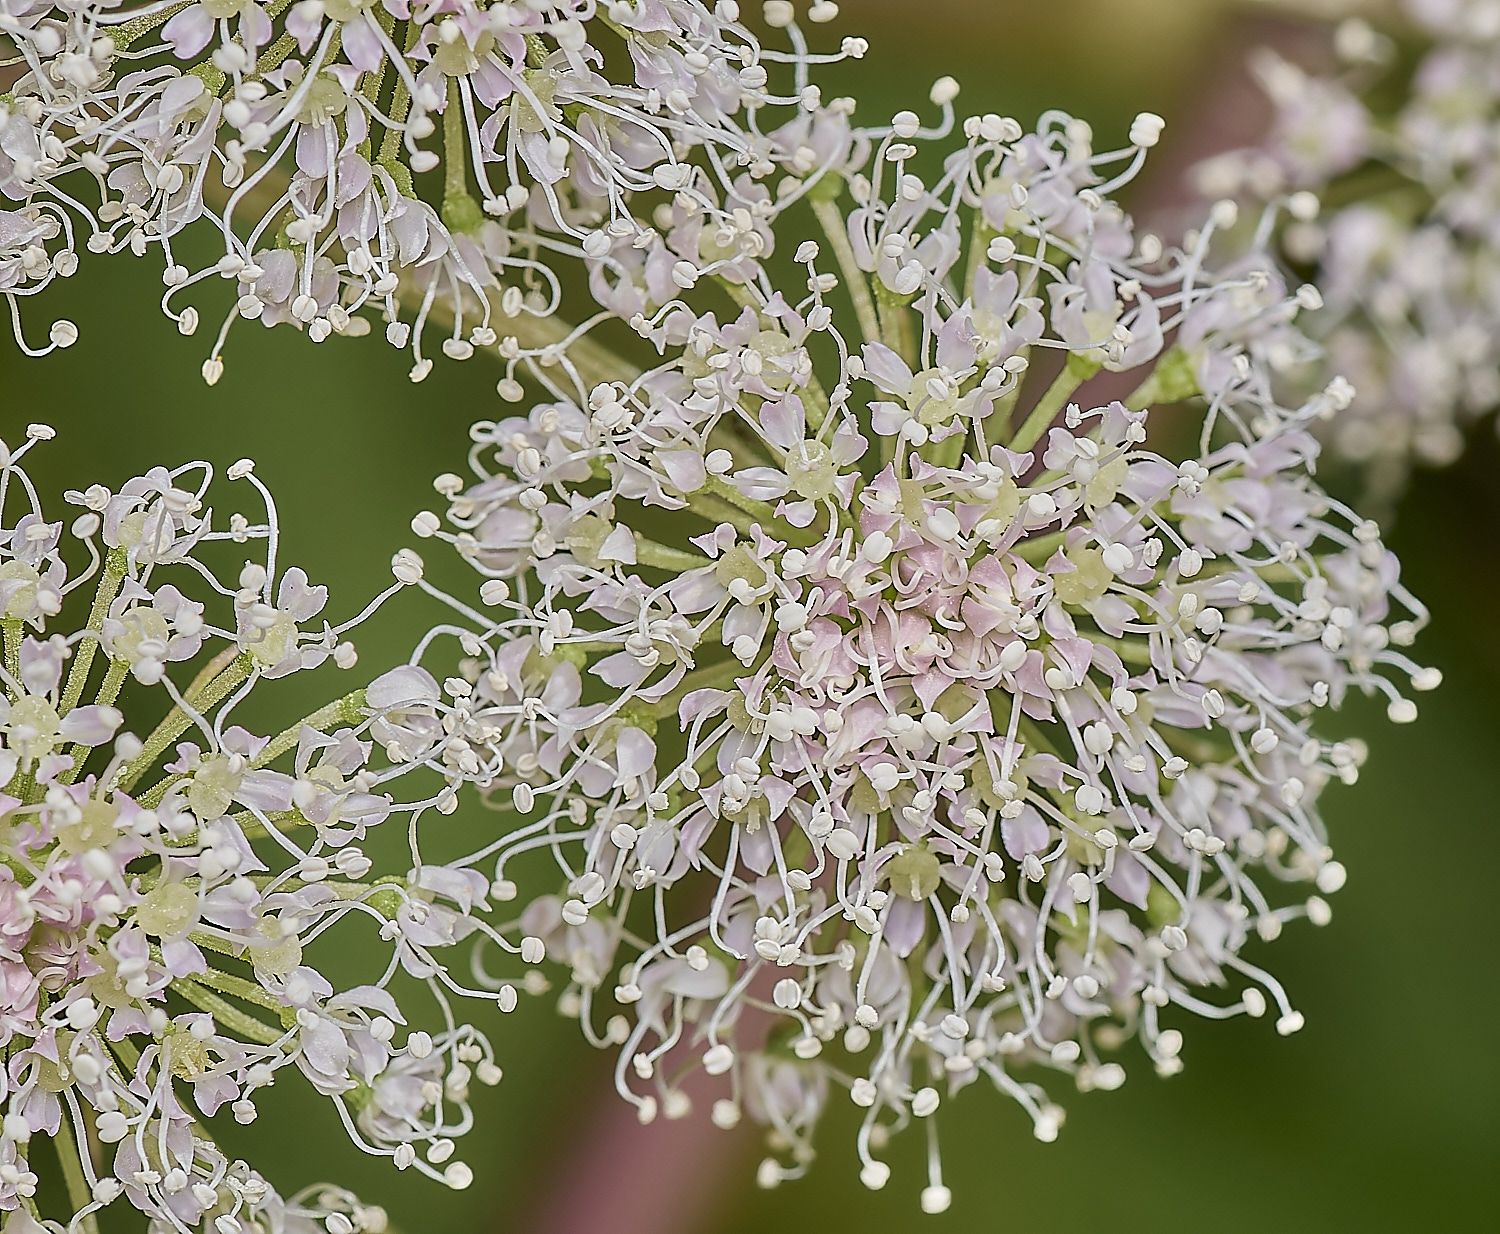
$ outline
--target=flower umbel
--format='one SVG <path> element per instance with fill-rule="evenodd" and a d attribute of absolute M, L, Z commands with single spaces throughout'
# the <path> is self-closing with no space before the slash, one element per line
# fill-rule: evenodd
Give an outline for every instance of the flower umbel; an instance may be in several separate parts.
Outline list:
<path fill-rule="evenodd" d="M 417 828 L 453 811 L 453 786 L 429 774 L 429 793 L 402 803 L 389 790 L 427 763 L 456 781 L 436 742 L 404 751 L 388 733 L 438 725 L 435 712 L 410 689 L 410 669 L 385 674 L 266 738 L 233 723 L 233 712 L 260 683 L 332 660 L 350 670 L 358 658 L 344 634 L 421 571 L 414 554 L 397 557 L 397 581 L 351 623 L 313 627 L 328 595 L 296 568 L 279 571 L 276 508 L 247 460 L 228 472 L 265 502 L 265 519 L 216 522 L 205 504 L 213 472 L 206 464 L 154 469 L 112 492 L 98 484 L 66 495 L 81 511 L 69 526 L 49 520 L 21 461 L 52 430 L 33 424 L 20 448 L 0 447 L 0 945 L 3 1124 L 0 1128 L 0 1206 L 7 1230 L 41 1231 L 32 1161 L 44 1137 L 55 1145 L 69 1189 L 71 1230 L 95 1230 L 95 1213 L 123 1197 L 160 1230 L 382 1231 L 386 1214 L 336 1187 L 315 1186 L 285 1200 L 253 1169 L 216 1146 L 208 1121 L 225 1109 L 241 1124 L 257 1119 L 257 1093 L 294 1068 L 333 1102 L 359 1146 L 459 1188 L 473 1177 L 452 1143 L 469 1126 L 468 1084 L 500 1080 L 488 1041 L 452 1015 L 451 994 L 471 994 L 432 955 L 476 928 L 468 909 L 483 898 L 486 880 L 421 862 Z M 339 990 L 316 968 L 320 935 L 363 916 L 391 947 L 365 984 Z M 377 879 L 362 846 L 370 830 L 393 815 L 411 827 L 413 871 Z M 414 1027 L 388 987 L 399 970 L 426 981 L 440 1012 L 433 1033 Z M 509 1011 L 514 988 L 480 995 Z M 120 698 L 129 678 L 137 685 L 127 715 Z M 70 610 L 94 586 L 87 617 Z"/>
<path fill-rule="evenodd" d="M 1107 195 L 1137 172 L 1162 123 L 1142 115 L 1125 150 L 1095 154 L 1088 125 L 1053 112 L 1031 136 L 1001 116 L 972 117 L 939 162 L 921 147 L 948 135 L 954 86 L 934 87 L 944 123 L 927 129 L 913 113 L 858 131 L 810 195 L 822 237 L 794 237 L 795 285 L 760 259 L 712 281 L 631 282 L 635 327 L 661 361 L 610 383 L 522 356 L 553 397 L 521 417 L 474 426 L 471 481 L 439 477 L 453 531 L 425 512 L 414 529 L 448 539 L 484 577 L 478 609 L 451 597 L 463 645 L 472 776 L 514 820 L 494 847 L 494 895 L 525 905 L 504 932 L 527 961 L 571 968 L 562 1005 L 595 1044 L 620 1046 L 616 1084 L 644 1120 L 686 1113 L 685 1068 L 723 1078 L 713 1120 L 727 1128 L 747 1112 L 771 1129 L 763 1185 L 803 1173 L 820 1113 L 837 1087 L 866 1110 L 857 1145 L 871 1188 L 889 1177 L 879 1149 L 915 1117 L 932 1136 L 927 1211 L 946 1208 L 934 1112 L 981 1077 L 1013 1096 L 1048 1141 L 1064 1117 L 1036 1076 L 1056 1070 L 1084 1089 L 1118 1087 L 1131 1036 L 1162 1075 L 1179 1069 L 1184 1014 L 1272 1016 L 1283 1035 L 1302 1023 L 1279 982 L 1240 953 L 1301 917 L 1323 924 L 1343 875 L 1315 808 L 1325 782 L 1356 779 L 1365 748 L 1323 735 L 1321 715 L 1353 689 L 1386 696 L 1393 721 L 1416 715 L 1397 683 L 1438 684 L 1397 650 L 1426 622 L 1377 531 L 1315 486 L 1309 423 L 1349 398 L 1342 382 L 1290 409 L 1274 401 L 1267 355 L 1307 345 L 1291 323 L 1304 304 L 1263 260 L 1211 271 L 1213 236 L 1236 219 L 1223 203 L 1184 250 L 1141 235 Z M 711 226 L 720 198 L 698 177 L 672 200 L 673 235 Z M 1152 408 L 1197 406 L 1194 444 L 1171 455 Z M 541 848 L 554 857 L 562 886 L 538 895 L 512 863 Z"/>

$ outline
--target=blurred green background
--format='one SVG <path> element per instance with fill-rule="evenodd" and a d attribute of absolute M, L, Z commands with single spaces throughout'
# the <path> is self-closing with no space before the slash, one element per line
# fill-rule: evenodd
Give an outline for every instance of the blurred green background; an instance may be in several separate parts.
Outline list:
<path fill-rule="evenodd" d="M 812 1177 L 767 1193 L 754 1190 L 755 1138 L 728 1139 L 739 1160 L 699 1207 L 659 1234 L 738 1234 L 992 1228 L 1071 1234 L 1100 1226 L 1156 1231 L 1494 1230 L 1493 1180 L 1497 1175 L 1495 800 L 1500 648 L 1491 631 L 1500 591 L 1500 447 L 1487 424 L 1457 469 L 1418 477 L 1392 532 L 1410 584 L 1434 609 L 1435 625 L 1418 650 L 1448 676 L 1414 727 L 1394 732 L 1377 707 L 1352 706 L 1339 720 L 1374 750 L 1360 784 L 1325 796 L 1325 815 L 1350 879 L 1327 929 L 1290 929 L 1269 958 L 1308 1020 L 1304 1032 L 1283 1041 L 1266 1021 L 1187 1025 L 1186 1072 L 1163 1083 L 1139 1057 L 1122 1092 L 1064 1097 L 1070 1118 L 1057 1144 L 1035 1143 L 1022 1113 L 977 1085 L 944 1111 L 941 1127 L 953 1208 L 940 1218 L 919 1213 L 924 1148 L 918 1132 L 896 1141 L 892 1184 L 876 1195 L 857 1183 L 853 1107 L 835 1098 Z M 32 454 L 33 474 L 50 490 L 120 481 L 151 465 L 205 457 L 221 468 L 248 454 L 278 496 L 285 528 L 284 557 L 333 589 L 332 616 L 349 616 L 380 583 L 415 511 L 433 504 L 431 476 L 462 467 L 469 421 L 502 414 L 487 361 L 440 362 L 420 387 L 406 382 L 408 361 L 374 337 L 314 344 L 290 329 L 237 328 L 222 383 L 209 390 L 197 375 L 209 340 L 182 338 L 151 306 L 162 290 L 156 264 L 86 258 L 81 274 L 29 308 L 34 336 L 56 315 L 76 320 L 82 337 L 73 350 L 32 362 L 0 343 L 0 434 L 15 440 L 27 420 L 46 420 L 61 436 Z M 1154 109 L 1170 120 L 1151 200 L 1171 198 L 1174 136 L 1197 148 L 1213 138 L 1204 126 L 1254 123 L 1224 85 L 1266 25 L 1208 0 L 848 0 L 841 26 L 872 39 L 871 56 L 832 75 L 831 91 L 857 94 L 865 121 L 923 101 L 932 79 L 951 72 L 965 85 L 960 111 L 996 110 L 1030 121 L 1047 106 L 1089 118 L 1103 142 L 1120 138 L 1135 111 Z M 331 1108 L 283 1082 L 263 1104 L 261 1122 L 223 1135 L 284 1189 L 329 1177 L 386 1206 L 400 1230 L 553 1234 L 536 1215 L 555 1191 L 590 1187 L 567 1163 L 606 1099 L 607 1069 L 542 997 L 488 1021 L 507 1079 L 476 1099 L 479 1128 L 461 1148 L 477 1179 L 463 1194 L 371 1162 L 349 1146 Z M 430 610 L 405 594 L 358 637 L 365 667 L 404 657 Z M 348 685 L 330 666 L 263 694 L 282 721 Z M 475 830 L 485 821 L 461 810 L 451 825 Z"/>

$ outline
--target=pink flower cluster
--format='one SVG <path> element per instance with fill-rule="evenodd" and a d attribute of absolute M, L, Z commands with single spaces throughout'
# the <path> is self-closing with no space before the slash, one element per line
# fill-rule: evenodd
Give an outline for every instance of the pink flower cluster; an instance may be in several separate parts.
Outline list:
<path fill-rule="evenodd" d="M 971 118 L 931 186 L 912 171 L 920 141 L 942 136 L 905 112 L 885 128 L 854 133 L 847 165 L 814 195 L 835 275 L 818 240 L 798 238 L 807 294 L 782 296 L 763 264 L 721 271 L 745 307 L 726 321 L 643 269 L 611 290 L 662 358 L 646 370 L 589 387 L 578 370 L 521 357 L 555 395 L 525 416 L 474 426 L 473 482 L 440 476 L 452 531 L 426 513 L 413 526 L 446 539 L 485 576 L 481 611 L 452 598 L 462 650 L 472 774 L 511 821 L 493 847 L 496 895 L 526 905 L 508 932 L 528 962 L 550 959 L 572 970 L 563 1005 L 595 1043 L 621 1046 L 616 1084 L 644 1120 L 686 1113 L 685 1069 L 720 1077 L 714 1120 L 729 1127 L 746 1111 L 771 1129 L 766 1186 L 805 1170 L 820 1113 L 839 1087 L 865 1112 L 858 1143 L 868 1185 L 885 1184 L 880 1147 L 914 1117 L 930 1127 L 941 1102 L 982 1077 L 1013 1096 L 1048 1140 L 1063 1118 L 1036 1076 L 1060 1071 L 1083 1089 L 1118 1087 L 1132 1036 L 1159 1073 L 1180 1068 L 1183 1014 L 1274 1016 L 1282 1034 L 1302 1024 L 1281 985 L 1240 951 L 1301 917 L 1322 924 L 1343 877 L 1315 808 L 1325 783 L 1356 778 L 1365 748 L 1323 735 L 1322 716 L 1352 689 L 1386 695 L 1394 721 L 1416 715 L 1396 683 L 1438 684 L 1399 651 L 1425 621 L 1376 529 L 1318 490 L 1310 475 L 1318 447 L 1304 426 L 1349 401 L 1342 382 L 1290 409 L 1275 402 L 1267 355 L 1304 344 L 1292 323 L 1303 304 L 1264 263 L 1210 268 L 1214 231 L 1235 221 L 1223 205 L 1184 251 L 1141 236 L 1106 194 L 1135 173 L 1160 124 L 1142 116 L 1125 151 L 1095 155 L 1086 124 L 1053 114 L 1033 136 L 997 116 Z M 1173 455 L 1151 409 L 1188 400 L 1199 408 L 1190 445 Z M 700 236 L 718 201 L 678 193 L 671 236 Z M 923 1207 L 948 1204 L 935 1148 Z M 828 297 L 842 283 L 854 311 L 845 323 Z"/>

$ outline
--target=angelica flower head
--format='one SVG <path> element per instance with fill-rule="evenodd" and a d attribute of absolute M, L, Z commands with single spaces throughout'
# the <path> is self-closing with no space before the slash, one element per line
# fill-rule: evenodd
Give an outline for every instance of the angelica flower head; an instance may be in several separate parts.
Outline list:
<path fill-rule="evenodd" d="M 1311 272 L 1325 304 L 1307 323 L 1323 354 L 1317 364 L 1284 366 L 1284 380 L 1306 389 L 1342 373 L 1358 390 L 1351 406 L 1320 432 L 1336 455 L 1360 467 L 1374 501 L 1390 501 L 1404 489 L 1411 464 L 1445 466 L 1459 458 L 1468 426 L 1500 405 L 1500 370 L 1495 303 L 1497 149 L 1492 129 L 1500 97 L 1496 67 L 1500 36 L 1493 5 L 1465 0 L 1410 0 L 1403 6 L 1410 25 L 1397 35 L 1420 35 L 1419 54 L 1396 63 L 1393 39 L 1360 19 L 1348 19 L 1334 33 L 1341 69 L 1323 78 L 1264 52 L 1256 65 L 1277 115 L 1263 149 L 1222 154 L 1200 168 L 1200 178 L 1211 194 L 1245 192 L 1287 207 L 1276 237 L 1282 261 Z"/>
<path fill-rule="evenodd" d="M 593 267 L 658 359 L 636 370 L 595 344 L 588 322 L 552 351 L 515 349 L 511 365 L 550 393 L 525 415 L 474 425 L 470 480 L 440 476 L 450 527 L 424 512 L 413 527 L 451 542 L 484 578 L 477 605 L 449 596 L 463 648 L 476 780 L 511 821 L 494 847 L 494 893 L 523 907 L 507 930 L 527 963 L 561 963 L 571 976 L 561 1004 L 594 1043 L 619 1047 L 616 1084 L 644 1120 L 685 1113 L 684 1067 L 717 1076 L 716 1124 L 750 1115 L 770 1128 L 765 1186 L 805 1171 L 822 1109 L 847 1097 L 866 1111 L 857 1140 L 867 1185 L 885 1185 L 881 1146 L 914 1116 L 935 1137 L 924 1208 L 946 1207 L 935 1112 L 981 1078 L 1015 1097 L 1045 1141 L 1063 1121 L 1041 1078 L 1061 1072 L 1083 1089 L 1119 1086 L 1134 1036 L 1160 1074 L 1177 1071 L 1187 1016 L 1271 1015 L 1282 1034 L 1302 1024 L 1278 980 L 1240 955 L 1246 941 L 1305 917 L 1321 924 L 1343 876 L 1315 807 L 1327 781 L 1356 779 L 1365 747 L 1326 736 L 1322 714 L 1353 690 L 1385 696 L 1394 721 L 1416 715 L 1403 687 L 1438 683 L 1399 652 L 1426 620 L 1375 528 L 1317 489 L 1309 423 L 1349 398 L 1342 383 L 1290 408 L 1275 401 L 1270 358 L 1308 347 L 1293 323 L 1306 303 L 1263 261 L 1213 268 L 1214 236 L 1236 218 L 1222 203 L 1183 249 L 1137 234 L 1109 194 L 1137 172 L 1162 123 L 1143 115 L 1126 150 L 1096 154 L 1088 125 L 1054 111 L 1032 135 L 1002 116 L 971 117 L 950 140 L 952 86 L 941 82 L 936 126 L 909 112 L 878 128 L 854 129 L 808 195 L 821 235 L 774 224 L 795 278 L 708 232 L 755 202 L 759 187 L 693 178 L 660 214 L 669 247 L 712 265 Z M 1197 406 L 1193 445 L 1172 455 L 1156 441 L 1154 407 Z M 552 883 L 528 880 L 524 856 L 542 848 L 556 860 Z"/>
<path fill-rule="evenodd" d="M 66 493 L 72 520 L 52 519 L 24 467 L 25 455 L 53 431 L 33 424 L 17 448 L 0 442 L 0 985 L 0 1038 L 8 1064 L 0 1079 L 0 1207 L 7 1229 L 56 1229 L 122 1201 L 148 1215 L 153 1229 L 382 1231 L 386 1216 L 338 1187 L 317 1186 L 284 1200 L 261 1175 L 217 1147 L 214 1121 L 255 1122 L 260 1090 L 296 1071 L 334 1103 L 362 1148 L 459 1188 L 473 1177 L 452 1146 L 469 1124 L 468 1084 L 500 1079 L 488 1041 L 452 1015 L 450 994 L 473 994 L 509 1010 L 516 990 L 472 991 L 446 974 L 440 951 L 474 932 L 470 911 L 487 884 L 461 867 L 423 864 L 416 837 L 451 811 L 461 774 L 449 760 L 437 710 L 402 666 L 265 736 L 235 723 L 236 708 L 264 683 L 330 660 L 350 671 L 358 660 L 347 633 L 404 584 L 399 578 L 352 622 L 319 622 L 328 592 L 279 562 L 275 503 L 246 460 L 228 472 L 265 514 L 214 518 L 208 464 L 155 468 L 112 491 L 98 483 Z M 382 939 L 364 984 L 337 987 L 318 970 L 321 935 L 369 917 Z M 412 871 L 379 877 L 363 848 L 370 831 L 394 815 L 412 834 Z M 45 1140 L 61 1155 L 71 1207 L 61 1214 L 39 1210 L 34 1164 Z M 399 969 L 427 981 L 441 1014 L 393 997 L 391 979 Z M 424 742 L 375 744 L 396 729 L 427 731 Z M 418 559 L 408 554 L 395 568 L 410 579 Z"/>
<path fill-rule="evenodd" d="M 781 205 L 825 154 L 805 119 L 823 105 L 809 66 L 864 54 L 864 40 L 845 37 L 835 52 L 813 53 L 785 0 L 764 6 L 776 47 L 763 42 L 742 20 L 736 0 L 532 0 L 492 3 L 451 0 L 412 7 L 403 0 L 205 0 L 131 5 L 15 0 L 0 17 L 0 47 L 13 46 L 25 70 L 11 93 L 0 96 L 0 192 L 12 204 L 0 214 L 0 293 L 9 301 L 22 349 L 42 353 L 77 338 L 71 322 L 57 322 L 45 347 L 24 342 L 17 302 L 78 269 L 77 250 L 158 256 L 165 288 L 161 307 L 186 335 L 200 329 L 203 281 L 221 278 L 235 287 L 234 305 L 217 326 L 203 372 L 210 384 L 221 377 L 227 333 L 238 318 L 305 329 L 312 341 L 367 333 L 377 319 L 394 345 L 412 347 L 414 380 L 427 374 L 421 338 L 433 294 L 467 287 L 484 307 L 455 321 L 442 350 L 458 360 L 495 343 L 497 316 L 542 329 L 559 292 L 549 261 L 608 250 L 621 237 L 654 254 L 650 223 L 620 209 L 624 196 L 654 187 L 670 193 L 686 181 L 690 161 L 776 185 Z M 189 228 L 218 233 L 221 251 L 202 268 L 187 264 Z M 838 7 L 824 0 L 807 11 L 815 24 L 832 18 Z M 500 302 L 503 281 L 520 284 L 514 301 Z"/>

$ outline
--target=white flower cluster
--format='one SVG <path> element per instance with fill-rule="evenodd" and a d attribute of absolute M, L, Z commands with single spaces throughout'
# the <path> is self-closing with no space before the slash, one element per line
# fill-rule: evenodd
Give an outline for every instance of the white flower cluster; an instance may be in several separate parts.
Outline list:
<path fill-rule="evenodd" d="M 0 1201 L 31 1215 L 30 1136 L 55 1138 L 82 1218 L 123 1192 L 165 1228 L 379 1228 L 382 1215 L 324 1188 L 283 1209 L 263 1182 L 220 1154 L 187 1104 L 253 1118 L 255 1090 L 293 1063 L 336 1104 L 360 1146 L 462 1188 L 473 1176 L 453 1155 L 470 1079 L 498 1080 L 487 1042 L 450 1014 L 453 993 L 515 1006 L 517 984 L 540 994 L 548 959 L 569 971 L 560 1005 L 597 1045 L 621 1046 L 615 1083 L 644 1121 L 686 1114 L 685 1073 L 708 1073 L 719 1127 L 749 1116 L 769 1127 L 764 1186 L 804 1172 L 821 1111 L 840 1088 L 865 1112 L 857 1144 L 868 1186 L 886 1184 L 885 1143 L 915 1118 L 931 1138 L 924 1209 L 946 1209 L 936 1111 L 980 1077 L 1014 1097 L 1048 1141 L 1064 1118 L 1038 1077 L 1060 1071 L 1082 1089 L 1119 1087 L 1132 1038 L 1162 1075 L 1180 1069 L 1185 1016 L 1273 1015 L 1282 1034 L 1302 1025 L 1280 983 L 1242 953 L 1301 917 L 1321 925 L 1343 877 L 1316 809 L 1326 782 L 1356 779 L 1365 748 L 1328 737 L 1318 719 L 1352 690 L 1383 696 L 1396 723 L 1440 677 L 1402 654 L 1426 620 L 1377 530 L 1316 487 L 1313 428 L 1355 398 L 1342 377 L 1291 400 L 1287 375 L 1316 367 L 1297 318 L 1334 294 L 1288 286 L 1264 251 L 1281 208 L 1311 228 L 1317 198 L 1285 190 L 1365 158 L 1370 129 L 1359 105 L 1298 75 L 1297 168 L 1245 158 L 1269 201 L 1248 257 L 1217 255 L 1240 212 L 1226 199 L 1177 247 L 1136 231 L 1110 195 L 1137 174 L 1163 123 L 1137 116 L 1126 149 L 1098 154 L 1088 124 L 1051 111 L 1032 134 L 997 114 L 954 121 L 952 79 L 934 85 L 935 126 L 909 111 L 868 129 L 808 78 L 815 63 L 864 54 L 860 39 L 813 55 L 787 0 L 762 6 L 790 50 L 766 48 L 730 1 L 188 0 L 129 8 L 1 0 L 0 27 L 27 67 L 0 112 L 0 285 L 12 307 L 76 267 L 75 230 L 93 250 L 162 251 L 166 311 L 193 334 L 188 288 L 219 276 L 238 286 L 203 373 L 214 382 L 236 317 L 295 323 L 314 339 L 369 330 L 368 309 L 425 376 L 424 325 L 443 321 L 447 356 L 498 353 L 506 401 L 546 391 L 528 414 L 473 427 L 472 479 L 438 477 L 450 509 L 413 520 L 484 575 L 475 607 L 432 585 L 415 553 L 397 554 L 394 575 L 452 606 L 408 663 L 268 739 L 227 723 L 258 680 L 353 657 L 338 626 L 302 633 L 325 599 L 297 570 L 277 578 L 275 517 L 212 531 L 202 464 L 76 495 L 91 568 L 73 579 L 14 452 L 3 473 L 31 502 L 0 555 L 5 641 L 3 940 L 10 1056 Z M 373 984 L 337 992 L 301 952 L 348 914 L 372 918 L 391 955 Z M 418 823 L 451 813 L 467 781 L 503 816 L 489 844 L 438 866 L 421 859 Z M 114 707 L 126 678 L 169 695 L 157 728 L 86 764 L 124 722 Z M 394 813 L 409 817 L 413 870 L 371 882 L 363 834 Z M 427 982 L 446 1027 L 393 1041 L 402 1016 L 387 987 L 401 969 Z M 176 237 L 199 218 L 223 234 L 223 257 L 195 272 L 179 262 Z M 87 625 L 49 636 L 68 591 L 99 575 Z M 219 582 L 224 541 L 267 546 L 230 587 Z M 560 319 L 562 288 L 587 284 L 593 311 L 575 326 Z M 472 939 L 470 990 L 433 952 Z M 432 791 L 399 805 L 380 787 L 415 771 Z M 449 676 L 422 667 L 452 639 L 463 656 Z M 491 952 L 528 965 L 524 982 L 491 970 Z M 91 705 L 81 706 L 99 650 L 108 663 Z"/>
<path fill-rule="evenodd" d="M 847 37 L 831 55 L 811 54 L 786 0 L 765 4 L 765 22 L 785 33 L 789 49 L 768 48 L 741 21 L 736 0 L 498 0 L 160 0 L 126 7 L 111 0 L 7 0 L 0 10 L 0 50 L 13 45 L 25 74 L 0 101 L 0 194 L 15 205 L 0 212 L 0 283 L 24 350 L 17 301 L 78 268 L 77 242 L 94 252 L 161 253 L 165 311 L 186 335 L 199 328 L 199 309 L 185 302 L 203 280 L 228 279 L 238 290 L 203 369 L 208 382 L 219 380 L 227 331 L 237 318 L 291 323 L 315 340 L 369 331 L 368 309 L 383 317 L 391 344 L 413 348 L 414 380 L 427 374 L 420 338 L 433 293 L 468 288 L 486 302 L 477 318 L 456 320 L 442 350 L 459 360 L 495 342 L 489 293 L 501 318 L 546 319 L 560 292 L 546 257 L 608 254 L 621 245 L 644 262 L 672 267 L 660 237 L 621 206 L 625 196 L 655 187 L 668 196 L 692 178 L 687 160 L 699 155 L 728 193 L 736 182 L 775 185 L 748 204 L 756 221 L 788 203 L 823 157 L 807 117 L 822 106 L 808 66 L 864 54 L 864 41 Z M 201 269 L 185 266 L 178 240 L 198 222 L 221 233 L 222 255 Z M 47 351 L 77 338 L 66 321 L 54 323 Z M 416 301 L 415 326 L 400 320 L 402 287 Z M 821 0 L 808 13 L 815 23 L 835 17 L 837 5 Z M 766 122 L 781 110 L 793 116 L 775 128 Z"/>
<path fill-rule="evenodd" d="M 1279 236 L 1283 254 L 1295 266 L 1313 266 L 1326 309 L 1309 320 L 1309 330 L 1325 351 L 1310 380 L 1336 371 L 1352 381 L 1359 395 L 1324 433 L 1336 453 L 1363 468 L 1373 499 L 1388 502 L 1404 489 L 1412 463 L 1443 467 L 1460 457 L 1466 428 L 1500 404 L 1500 143 L 1500 10 L 1486 0 L 1404 0 L 1407 26 L 1392 33 L 1420 44 L 1394 68 L 1396 42 L 1357 18 L 1338 27 L 1334 42 L 1344 67 L 1335 77 L 1317 77 L 1267 52 L 1258 61 L 1259 76 L 1277 111 L 1265 148 L 1219 155 L 1199 170 L 1210 195 L 1240 192 L 1285 201 L 1291 217 Z"/>
<path fill-rule="evenodd" d="M 949 1096 L 982 1077 L 1014 1097 L 1049 1141 L 1064 1117 L 1036 1078 L 1051 1069 L 1089 1090 L 1123 1083 L 1122 1047 L 1135 1036 L 1160 1074 L 1179 1069 L 1183 1016 L 1273 1015 L 1282 1034 L 1302 1024 L 1278 981 L 1240 953 L 1297 918 L 1324 924 L 1343 877 L 1315 807 L 1326 782 L 1356 779 L 1365 747 L 1327 739 L 1318 721 L 1352 689 L 1384 695 L 1398 723 L 1417 711 L 1394 683 L 1438 684 L 1400 652 L 1425 621 L 1375 528 L 1320 491 L 1309 476 L 1318 448 L 1304 427 L 1350 398 L 1342 381 L 1293 409 L 1272 398 L 1272 357 L 1307 348 L 1291 322 L 1312 297 L 1287 291 L 1263 259 L 1211 273 L 1208 251 L 1236 211 L 1222 202 L 1184 250 L 1136 234 L 1109 194 L 1137 172 L 1162 123 L 1139 116 L 1127 150 L 1095 154 L 1087 124 L 1050 112 L 1033 135 L 1001 116 L 972 117 L 946 148 L 954 86 L 933 88 L 945 122 L 933 130 L 905 111 L 884 128 L 840 133 L 809 199 L 823 236 L 777 237 L 795 279 L 767 265 L 753 181 L 727 187 L 699 169 L 658 215 L 672 253 L 720 253 L 708 271 L 591 253 L 596 298 L 653 344 L 661 360 L 640 372 L 596 346 L 576 365 L 567 350 L 512 355 L 552 396 L 525 415 L 473 428 L 472 480 L 439 476 L 451 527 L 428 511 L 413 529 L 446 539 L 484 576 L 478 609 L 451 597 L 463 650 L 465 768 L 509 820 L 493 848 L 495 895 L 523 906 L 502 932 L 531 964 L 551 959 L 572 971 L 561 1005 L 595 1044 L 621 1046 L 616 1085 L 645 1121 L 687 1113 L 683 1075 L 700 1066 L 722 1086 L 712 1119 L 727 1128 L 747 1113 L 770 1127 L 764 1186 L 804 1172 L 820 1113 L 838 1088 L 866 1111 L 857 1142 L 867 1185 L 884 1186 L 883 1144 L 915 1118 L 933 1139 L 924 1209 L 946 1208 L 934 1114 Z M 1156 438 L 1152 407 L 1198 407 L 1192 447 L 1175 456 Z M 527 874 L 538 849 L 551 857 L 552 883 Z"/>
<path fill-rule="evenodd" d="M 474 994 L 509 1011 L 516 990 L 467 991 L 433 955 L 470 934 L 487 884 L 462 868 L 423 864 L 416 838 L 457 804 L 438 715 L 409 668 L 386 674 L 267 738 L 233 723 L 234 711 L 259 683 L 332 660 L 346 670 L 357 662 L 346 632 L 421 573 L 415 554 L 397 555 L 397 582 L 352 622 L 313 627 L 327 596 L 296 567 L 278 572 L 276 508 L 247 460 L 229 469 L 265 500 L 264 522 L 234 514 L 224 526 L 204 504 L 213 474 L 206 464 L 154 469 L 112 492 L 100 485 L 66 494 L 81 511 L 69 526 L 48 519 L 22 459 L 51 429 L 33 424 L 18 449 L 0 443 L 0 1032 L 7 1066 L 0 1074 L 0 1207 L 7 1231 L 96 1229 L 93 1213 L 124 1197 L 159 1231 L 380 1232 L 386 1215 L 337 1188 L 317 1187 L 284 1201 L 259 1174 L 217 1147 L 206 1120 L 225 1107 L 240 1124 L 256 1120 L 258 1093 L 294 1068 L 334 1103 L 359 1146 L 459 1188 L 471 1182 L 471 1168 L 452 1158 L 455 1137 L 469 1128 L 468 1085 L 500 1080 L 488 1041 L 452 1016 L 451 995 Z M 315 967 L 319 937 L 348 918 L 372 921 L 390 954 L 376 956 L 369 983 L 339 990 Z M 44 1138 L 56 1148 L 68 1185 L 72 1221 L 40 1223 L 32 1158 Z M 411 833 L 412 872 L 373 880 L 366 834 L 392 815 Z M 433 1033 L 412 1027 L 388 987 L 399 971 L 425 981 L 437 1005 Z M 436 795 L 398 803 L 393 781 L 424 768 Z M 87 616 L 70 609 L 93 588 Z M 390 765 L 370 760 L 377 741 Z"/>

